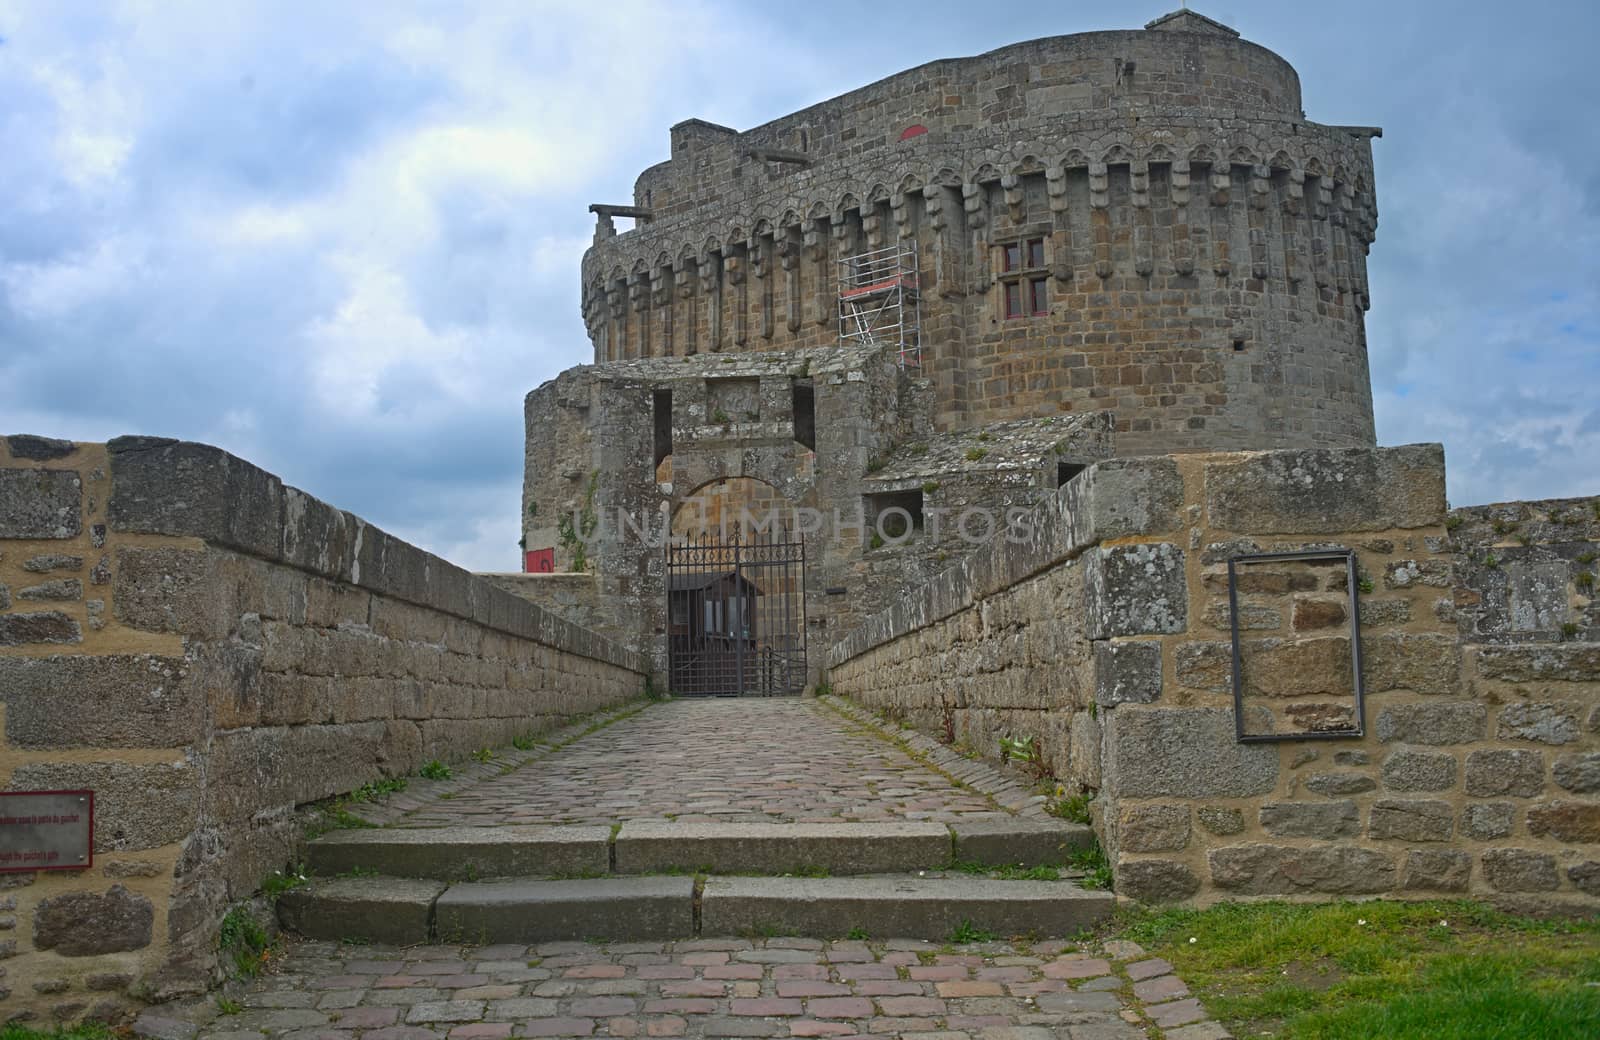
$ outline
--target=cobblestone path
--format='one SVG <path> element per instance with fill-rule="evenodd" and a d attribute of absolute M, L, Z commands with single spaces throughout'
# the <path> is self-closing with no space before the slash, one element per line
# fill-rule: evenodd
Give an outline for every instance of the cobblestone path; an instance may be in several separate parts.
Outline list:
<path fill-rule="evenodd" d="M 1026 945 L 995 943 L 955 947 L 912 941 L 825 943 L 807 939 L 705 939 L 682 942 L 613 944 L 555 943 L 532 946 L 383 948 L 306 942 L 293 944 L 271 971 L 228 996 L 230 1014 L 221 1014 L 215 998 L 182 1007 L 154 1007 L 142 1016 L 134 1031 L 163 1040 L 258 1040 L 279 1034 L 287 1040 L 498 1040 L 513 1037 L 900 1037 L 945 1040 L 1131 1040 L 1159 1034 L 1169 1040 L 1216 1040 L 1229 1034 L 1205 1014 L 1165 961 L 1149 958 L 1132 943 L 1112 941 L 1097 949 L 1059 940 Z"/>
<path fill-rule="evenodd" d="M 737 699 L 733 700 L 678 700 L 654 705 L 514 770 L 421 804 L 392 824 L 401 827 L 524 824 L 606 824 L 630 820 L 667 818 L 703 822 L 771 822 L 921 820 L 939 821 L 1008 815 L 990 799 L 915 761 L 897 746 L 811 699 Z"/>

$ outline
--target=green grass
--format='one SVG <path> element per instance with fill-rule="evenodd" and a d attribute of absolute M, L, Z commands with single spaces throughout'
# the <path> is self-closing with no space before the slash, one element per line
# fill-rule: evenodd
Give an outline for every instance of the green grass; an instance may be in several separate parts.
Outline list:
<path fill-rule="evenodd" d="M 221 922 L 218 939 L 220 952 L 226 962 L 231 962 L 234 976 L 238 978 L 253 978 L 261 972 L 271 953 L 271 941 L 262 925 L 243 908 L 237 907 L 228 912 Z"/>
<path fill-rule="evenodd" d="M 1061 879 L 1059 867 L 1041 865 L 1029 867 L 1020 864 L 1002 865 L 995 865 L 969 861 L 952 860 L 945 869 L 956 871 L 973 875 L 990 877 L 1000 880 L 1021 880 L 1054 881 Z"/>
<path fill-rule="evenodd" d="M 425 779 L 434 780 L 449 780 L 452 774 L 450 768 L 438 760 L 431 760 L 419 769 L 419 775 Z"/>
<path fill-rule="evenodd" d="M 1223 904 L 1204 910 L 1159 910 L 1134 917 L 1120 933 L 1170 961 L 1210 1011 L 1242 1038 L 1265 1035 L 1302 1040 L 1348 1040 L 1371 1037 L 1425 1040 L 1594 1037 L 1600 1014 L 1600 956 L 1600 919 L 1557 921 L 1514 917 L 1477 903 L 1458 901 L 1411 903 L 1380 902 L 1305 904 L 1269 903 Z"/>
<path fill-rule="evenodd" d="M 0 1027 L 0 1040 L 112 1040 L 113 1035 L 109 1028 L 101 1023 L 86 1023 L 68 1027 L 46 1030 L 37 1030 L 14 1022 Z"/>
<path fill-rule="evenodd" d="M 974 927 L 970 921 L 962 920 L 950 934 L 946 940 L 951 944 L 959 945 L 963 944 L 993 942 L 996 938 L 996 934 Z"/>
<path fill-rule="evenodd" d="M 1078 883 L 1083 889 L 1098 890 L 1110 890 L 1113 886 L 1113 871 L 1103 849 L 1097 840 L 1087 848 L 1074 851 L 1070 857 L 1069 866 L 1084 872 L 1084 876 L 1078 879 Z"/>
<path fill-rule="evenodd" d="M 374 801 L 380 797 L 393 793 L 405 790 L 408 782 L 404 777 L 391 777 L 370 782 L 361 786 L 351 793 L 350 800 L 354 802 L 364 803 Z"/>

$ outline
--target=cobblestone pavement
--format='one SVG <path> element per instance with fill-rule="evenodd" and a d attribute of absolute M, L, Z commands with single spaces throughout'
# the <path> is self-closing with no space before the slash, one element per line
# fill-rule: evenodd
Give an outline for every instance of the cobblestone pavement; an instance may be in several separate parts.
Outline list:
<path fill-rule="evenodd" d="M 1160 1035 L 1169 1040 L 1215 1040 L 1229 1035 L 1205 1013 L 1164 960 L 1148 958 L 1137 945 L 1115 940 L 1093 948 L 1062 941 L 945 946 L 917 941 L 859 942 L 851 941 L 702 939 L 672 943 L 587 944 L 557 943 L 528 946 L 383 948 L 306 942 L 293 943 L 271 972 L 226 995 L 186 1006 L 153 1007 L 137 1021 L 136 1033 L 168 1040 L 419 1040 L 501 1040 L 512 1037 L 913 1037 L 929 1040 L 1125 1040 Z"/>
<path fill-rule="evenodd" d="M 796 699 L 734 699 L 730 700 L 679 700 L 656 704 L 518 768 L 423 803 L 392 823 L 401 827 L 524 824 L 606 824 L 634 819 L 671 818 L 685 821 L 762 822 L 921 820 L 944 821 L 1008 815 L 991 800 L 920 764 L 895 745 L 815 701 Z"/>

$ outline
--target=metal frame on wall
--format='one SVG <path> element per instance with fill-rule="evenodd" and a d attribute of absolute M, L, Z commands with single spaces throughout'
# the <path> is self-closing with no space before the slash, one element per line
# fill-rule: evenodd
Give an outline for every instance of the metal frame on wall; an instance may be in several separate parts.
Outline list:
<path fill-rule="evenodd" d="M 1228 559 L 1228 595 L 1232 656 L 1232 683 L 1236 736 L 1237 743 L 1257 743 L 1299 740 L 1352 739 L 1365 736 L 1364 689 L 1360 628 L 1358 563 L 1355 550 L 1346 548 L 1242 555 Z M 1344 560 L 1346 567 L 1355 724 L 1355 729 L 1331 731 L 1308 731 L 1284 733 L 1250 734 L 1244 731 L 1243 665 L 1240 636 L 1237 585 L 1237 570 L 1240 565 L 1301 561 L 1310 562 L 1319 560 Z"/>

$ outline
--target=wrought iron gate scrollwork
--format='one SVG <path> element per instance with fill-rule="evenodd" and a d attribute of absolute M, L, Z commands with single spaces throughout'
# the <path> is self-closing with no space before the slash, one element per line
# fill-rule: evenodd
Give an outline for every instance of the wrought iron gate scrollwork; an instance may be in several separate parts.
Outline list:
<path fill-rule="evenodd" d="M 737 534 L 725 540 L 713 533 L 676 539 L 666 547 L 669 676 L 672 693 L 681 696 L 779 696 L 800 694 L 806 682 L 804 543 L 776 528 L 763 534 Z"/>

